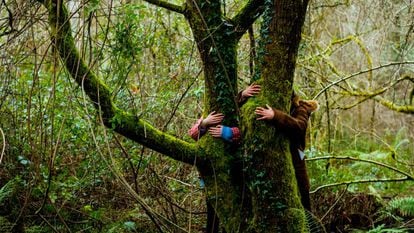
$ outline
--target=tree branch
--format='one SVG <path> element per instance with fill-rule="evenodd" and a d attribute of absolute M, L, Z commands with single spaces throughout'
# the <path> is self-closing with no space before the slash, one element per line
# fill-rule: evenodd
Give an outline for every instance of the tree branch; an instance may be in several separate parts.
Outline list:
<path fill-rule="evenodd" d="M 107 127 L 111 128 L 116 132 L 145 146 L 179 161 L 194 165 L 196 156 L 202 156 L 205 152 L 193 144 L 179 139 L 163 132 L 155 128 L 147 122 L 129 113 L 125 112 L 120 109 L 113 103 L 109 89 L 89 68 L 79 54 L 78 50 L 76 49 L 74 39 L 72 35 L 67 8 L 63 4 L 61 0 L 39 0 L 48 10 L 52 41 L 56 47 L 63 62 L 71 76 L 81 87 L 91 100 L 94 106 L 102 116 L 103 122 Z"/>
<path fill-rule="evenodd" d="M 236 31 L 236 35 L 235 33 L 236 38 L 239 38 L 243 36 L 243 35 L 248 29 L 255 21 L 258 17 L 260 17 L 264 10 L 264 0 L 250 0 L 238 14 L 234 16 L 231 20 L 231 22 L 235 25 Z"/>
<path fill-rule="evenodd" d="M 3 143 L 2 147 L 2 151 L 0 157 L 0 164 L 1 164 L 3 157 L 5 153 L 6 143 L 5 136 L 3 131 L 1 127 L 0 129 L 0 132 L 2 136 L 2 145 Z"/>
<path fill-rule="evenodd" d="M 374 100 L 378 102 L 382 105 L 390 109 L 391 110 L 402 113 L 410 114 L 414 114 L 414 105 L 397 105 L 393 102 L 386 99 L 380 96 L 376 96 L 375 98 L 374 96 Z"/>
<path fill-rule="evenodd" d="M 413 180 L 408 177 L 401 177 L 403 178 L 399 178 L 381 179 L 370 179 L 364 180 L 346 181 L 342 182 L 334 183 L 329 184 L 320 186 L 316 188 L 316 189 L 309 192 L 311 194 L 315 193 L 325 188 L 338 186 L 345 185 L 349 186 L 351 184 L 371 183 L 380 182 L 399 182 Z"/>
<path fill-rule="evenodd" d="M 181 6 L 170 3 L 165 1 L 159 0 L 143 0 L 149 3 L 166 9 L 177 13 L 184 14 L 185 8 L 184 6 Z"/>
<path fill-rule="evenodd" d="M 1 33 L 0 36 L 1 37 L 5 35 L 11 34 L 12 33 L 16 31 L 13 26 L 14 20 L 13 14 L 9 8 L 6 2 L 4 1 L 6 0 L 2 0 L 2 3 L 0 4 L 5 4 L 4 5 L 8 14 L 8 26 L 11 28 L 8 30 L 3 30 L 5 31 Z M 0 6 L 1 8 L 1 5 Z"/>
<path fill-rule="evenodd" d="M 316 94 L 313 99 L 317 99 L 322 93 L 333 86 L 337 85 L 337 84 L 347 80 L 356 76 L 374 71 L 380 69 L 391 66 L 398 65 L 410 64 L 414 64 L 414 61 L 408 61 L 404 62 L 393 62 L 383 65 L 378 66 L 370 69 L 360 71 L 347 76 L 340 79 L 331 83 L 325 87 Z"/>
<path fill-rule="evenodd" d="M 347 156 L 324 156 L 322 157 L 318 157 L 306 159 L 306 161 L 323 160 L 335 159 L 340 160 L 346 160 L 357 161 L 375 164 L 376 165 L 387 168 L 397 173 L 399 173 L 406 176 L 407 178 L 407 180 L 414 180 L 414 176 L 404 171 L 399 170 L 399 169 L 387 164 L 382 163 L 377 161 L 365 159 L 363 159 Z"/>
<path fill-rule="evenodd" d="M 380 89 L 373 92 L 368 92 L 359 90 L 355 91 L 345 91 L 344 94 L 347 94 L 353 96 L 362 97 L 364 97 L 356 102 L 348 106 L 338 108 L 346 110 L 354 107 L 361 103 L 367 101 L 365 100 L 373 99 L 391 110 L 398 112 L 409 114 L 414 114 L 414 106 L 412 105 L 405 105 L 403 106 L 397 105 L 393 102 L 386 99 L 380 96 L 380 95 L 384 93 L 399 83 L 406 80 L 413 82 L 414 82 L 414 78 L 407 74 L 403 75 L 399 78 L 386 87 Z"/>

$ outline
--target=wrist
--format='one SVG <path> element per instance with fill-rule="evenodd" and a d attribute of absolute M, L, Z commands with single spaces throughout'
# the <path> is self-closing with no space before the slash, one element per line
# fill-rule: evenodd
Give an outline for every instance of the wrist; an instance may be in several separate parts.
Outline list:
<path fill-rule="evenodd" d="M 246 90 L 243 90 L 241 94 L 243 98 L 244 98 L 248 97 L 246 95 Z"/>
<path fill-rule="evenodd" d="M 199 120 L 198 127 L 201 128 L 207 128 L 208 126 L 208 121 L 205 120 L 207 119 L 201 118 Z"/>
<path fill-rule="evenodd" d="M 207 121 L 206 123 L 205 119 L 202 119 L 200 123 L 200 127 L 206 128 L 207 126 Z"/>

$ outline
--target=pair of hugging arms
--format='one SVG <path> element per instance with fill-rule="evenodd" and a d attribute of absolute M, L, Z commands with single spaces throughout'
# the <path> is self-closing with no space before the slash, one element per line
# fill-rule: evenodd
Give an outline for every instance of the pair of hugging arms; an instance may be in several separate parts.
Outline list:
<path fill-rule="evenodd" d="M 288 115 L 276 109 L 272 109 L 270 106 L 266 105 L 266 107 L 257 107 L 255 112 L 258 116 L 257 120 L 264 120 L 273 122 L 279 128 L 286 133 L 289 137 L 296 131 L 298 132 L 297 136 L 306 131 L 307 125 L 307 121 L 311 112 L 315 111 L 318 107 L 316 102 L 301 100 L 293 93 L 292 99 L 291 115 Z M 207 132 L 212 136 L 217 138 L 221 138 L 226 141 L 235 143 L 239 142 L 241 137 L 239 127 L 229 127 L 221 124 L 224 118 L 224 114 L 213 111 L 205 118 L 199 118 L 189 131 L 189 135 L 195 140 L 197 140 Z M 252 84 L 238 94 L 237 99 L 239 103 L 243 103 L 250 97 L 257 95 L 261 91 L 261 86 L 256 84 Z M 292 115 L 292 113 L 300 107 L 304 107 L 306 111 L 299 111 L 300 114 Z"/>
<path fill-rule="evenodd" d="M 213 111 L 206 118 L 202 118 L 198 119 L 196 123 L 192 127 L 189 131 L 189 135 L 195 140 L 197 140 L 207 132 L 212 136 L 217 138 L 221 138 L 226 141 L 235 143 L 239 142 L 240 138 L 240 131 L 238 127 L 231 127 L 225 126 L 221 124 L 224 118 L 224 114 Z M 238 102 L 241 103 L 245 102 L 248 98 L 258 94 L 261 90 L 261 86 L 256 84 L 252 84 L 238 94 L 237 99 Z"/>
<path fill-rule="evenodd" d="M 316 111 L 319 107 L 317 102 L 313 100 L 301 100 L 297 95 L 293 93 L 291 99 L 290 115 L 284 112 L 266 105 L 266 107 L 257 107 L 255 112 L 258 117 L 257 120 L 264 120 L 268 121 L 281 132 L 287 136 L 290 143 L 289 147 L 295 172 L 295 174 L 299 189 L 302 203 L 305 208 L 310 211 L 311 207 L 309 194 L 310 184 L 303 153 L 306 145 L 306 132 L 309 118 L 312 112 Z M 239 142 L 241 137 L 238 127 L 229 127 L 221 125 L 224 115 L 220 113 L 212 112 L 205 118 L 200 118 L 189 131 L 190 136 L 196 141 L 203 135 L 208 132 L 214 137 L 223 139 L 230 142 L 235 143 Z M 239 93 L 237 98 L 239 103 L 243 103 L 249 97 L 256 95 L 260 92 L 260 85 L 253 84 L 247 87 L 246 89 Z"/>

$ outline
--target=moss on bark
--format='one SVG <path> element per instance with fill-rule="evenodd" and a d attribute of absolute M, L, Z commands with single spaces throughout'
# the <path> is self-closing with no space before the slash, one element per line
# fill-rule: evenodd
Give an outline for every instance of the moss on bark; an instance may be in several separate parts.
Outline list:
<path fill-rule="evenodd" d="M 66 68 L 73 78 L 89 97 L 102 118 L 103 122 L 106 126 L 127 137 L 148 147 L 166 155 L 174 159 L 193 165 L 197 156 L 202 163 L 206 156 L 205 152 L 193 144 L 184 141 L 156 129 L 147 122 L 116 107 L 111 98 L 110 90 L 89 68 L 80 56 L 75 46 L 74 40 L 71 29 L 68 11 L 62 0 L 45 0 L 40 2 L 48 9 L 52 41 L 56 47 L 63 62 Z"/>
<path fill-rule="evenodd" d="M 291 218 L 298 217 L 293 222 L 300 222 L 304 221 L 304 217 L 303 209 L 300 202 L 287 139 L 280 135 L 273 126 L 265 122 L 258 122 L 254 113 L 254 109 L 258 106 L 263 106 L 266 101 L 260 97 L 254 100 L 249 100 L 242 109 L 242 131 L 244 134 L 244 142 L 243 153 L 249 165 L 248 174 L 248 185 L 252 194 L 252 199 L 253 217 L 250 224 L 253 229 L 259 230 L 259 232 L 271 232 L 275 230 L 278 232 L 306 232 L 306 227 L 302 226 L 300 231 L 290 231 L 292 230 L 290 225 L 294 225 Z M 292 212 L 302 212 L 302 214 L 290 215 L 285 215 Z"/>
<path fill-rule="evenodd" d="M 293 80 L 294 62 L 296 56 L 298 41 L 292 44 L 273 40 L 277 47 L 267 46 L 268 53 L 263 68 L 263 94 L 258 98 L 249 100 L 242 110 L 241 121 L 235 98 L 237 91 L 237 71 L 236 48 L 241 32 L 235 33 L 238 26 L 245 22 L 252 22 L 256 16 L 252 13 L 262 11 L 250 9 L 254 4 L 251 0 L 245 10 L 239 17 L 239 25 L 234 25 L 228 21 L 224 24 L 220 10 L 220 1 L 187 1 L 185 14 L 193 31 L 203 63 L 207 92 L 205 113 L 214 110 L 222 112 L 226 115 L 225 124 L 232 126 L 240 123 L 244 135 L 243 146 L 239 147 L 227 144 L 220 140 L 207 136 L 195 144 L 188 143 L 158 130 L 145 121 L 116 107 L 111 99 L 109 88 L 89 69 L 78 54 L 71 32 L 68 13 L 61 0 L 40 0 L 48 10 L 53 40 L 68 71 L 89 97 L 102 117 L 106 126 L 131 139 L 177 160 L 196 165 L 205 180 L 206 186 L 206 199 L 214 206 L 223 225 L 227 232 L 307 232 L 304 223 L 304 214 L 300 204 L 287 142 L 273 127 L 255 120 L 254 110 L 256 106 L 268 103 L 287 110 Z M 305 1 L 293 0 L 285 0 L 281 12 L 287 9 Z M 285 25 L 281 36 L 285 39 L 289 38 L 290 29 Z M 300 25 L 295 25 L 295 33 L 300 33 Z M 286 17 L 289 13 L 285 12 L 281 17 Z M 243 24 L 243 31 L 248 26 Z"/>

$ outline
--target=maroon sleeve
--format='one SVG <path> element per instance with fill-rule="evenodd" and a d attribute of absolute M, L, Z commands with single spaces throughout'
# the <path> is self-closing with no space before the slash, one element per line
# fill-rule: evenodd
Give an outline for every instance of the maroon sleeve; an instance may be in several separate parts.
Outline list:
<path fill-rule="evenodd" d="M 193 139 L 197 141 L 197 140 L 205 134 L 207 130 L 206 128 L 201 126 L 201 125 L 203 118 L 199 118 L 196 123 L 189 129 L 188 133 Z"/>
<path fill-rule="evenodd" d="M 238 127 L 233 127 L 231 128 L 233 136 L 232 138 L 232 142 L 234 143 L 236 143 L 240 142 L 241 136 L 240 131 Z"/>

